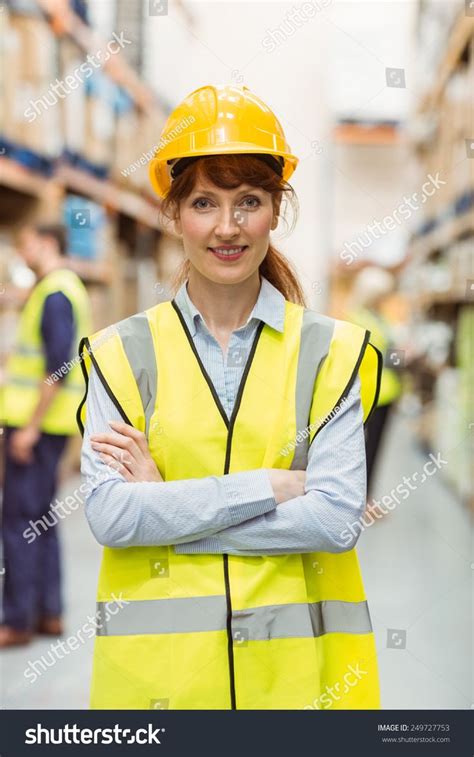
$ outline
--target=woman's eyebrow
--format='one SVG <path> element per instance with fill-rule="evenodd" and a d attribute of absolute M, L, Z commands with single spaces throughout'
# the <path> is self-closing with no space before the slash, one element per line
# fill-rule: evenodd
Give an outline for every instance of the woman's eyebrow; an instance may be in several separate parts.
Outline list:
<path fill-rule="evenodd" d="M 192 192 L 191 197 L 195 195 L 204 194 L 214 198 L 216 198 L 217 194 L 211 190 L 203 189 L 197 189 Z M 237 192 L 236 197 L 253 192 L 259 192 L 258 188 L 252 187 L 246 188 L 248 189 L 241 190 Z"/>

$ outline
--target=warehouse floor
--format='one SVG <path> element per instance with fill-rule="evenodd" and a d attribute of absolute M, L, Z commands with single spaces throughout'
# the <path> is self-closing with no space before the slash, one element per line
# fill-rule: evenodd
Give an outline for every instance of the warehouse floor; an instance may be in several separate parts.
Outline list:
<path fill-rule="evenodd" d="M 436 472 L 382 519 L 368 526 L 358 541 L 358 551 L 377 641 L 382 693 L 383 709 L 470 709 L 473 705 L 470 672 L 472 559 L 469 514 L 443 482 L 441 472 Z M 1 653 L 0 664 L 4 688 L 2 695 L 2 708 L 87 709 L 93 640 L 84 638 L 73 651 L 51 653 L 51 641 L 39 640 L 27 647 Z M 94 541 L 81 510 L 77 510 L 61 523 L 67 612 L 65 640 L 68 636 L 82 637 L 78 632 L 95 612 L 94 597 L 101 549 Z M 393 421 L 384 447 L 373 496 L 379 498 L 403 482 L 403 478 L 421 470 L 428 457 L 415 444 L 408 419 L 398 415 Z M 33 681 L 31 666 L 44 655 L 50 666 Z M 72 478 L 58 495 L 67 496 L 81 481 Z M 439 450 L 449 464 L 457 451 Z"/>

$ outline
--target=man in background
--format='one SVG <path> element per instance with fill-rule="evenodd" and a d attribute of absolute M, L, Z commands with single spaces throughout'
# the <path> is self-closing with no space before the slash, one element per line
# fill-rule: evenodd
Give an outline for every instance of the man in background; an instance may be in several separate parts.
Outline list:
<path fill-rule="evenodd" d="M 66 238 L 64 227 L 57 225 L 38 225 L 24 228 L 19 235 L 18 252 L 28 267 L 36 274 L 37 282 L 21 312 L 15 346 L 6 366 L 6 382 L 3 392 L 4 449 L 5 453 L 2 528 L 4 571 L 3 616 L 0 628 L 0 648 L 29 643 L 36 632 L 57 636 L 62 633 L 62 611 L 60 557 L 56 518 L 48 522 L 48 512 L 55 495 L 57 467 L 68 437 L 77 432 L 75 415 L 83 394 L 81 367 L 76 357 L 79 337 L 90 332 L 90 307 L 87 291 L 77 275 L 65 265 Z M 39 522 L 34 541 L 24 536 L 31 522 Z"/>

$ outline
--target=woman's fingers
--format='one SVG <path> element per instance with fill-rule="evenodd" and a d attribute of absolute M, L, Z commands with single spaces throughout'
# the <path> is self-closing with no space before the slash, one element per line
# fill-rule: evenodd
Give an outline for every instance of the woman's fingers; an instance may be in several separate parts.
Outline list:
<path fill-rule="evenodd" d="M 100 453 L 106 454 L 113 460 L 120 462 L 125 469 L 134 477 L 126 480 L 141 481 L 155 481 L 162 482 L 163 479 L 149 451 L 146 437 L 144 433 L 125 423 L 110 421 L 109 424 L 115 433 L 103 433 L 90 435 L 91 448 Z M 123 473 L 122 469 L 118 470 Z"/>
<path fill-rule="evenodd" d="M 144 433 L 125 423 L 113 421 L 108 421 L 113 431 L 112 433 L 105 432 L 91 435 L 91 442 L 95 442 L 111 444 L 122 448 L 129 451 L 135 459 L 139 460 L 149 454 L 146 438 Z"/>
<path fill-rule="evenodd" d="M 133 474 L 129 471 L 125 465 L 111 455 L 104 453 L 99 453 L 100 457 L 106 465 L 119 473 L 128 481 L 133 481 L 134 479 Z"/>
<path fill-rule="evenodd" d="M 95 442 L 91 442 L 92 448 L 96 451 L 107 455 L 112 459 L 119 462 L 123 465 L 130 467 L 133 463 L 133 457 L 130 452 L 126 449 L 119 447 L 114 444 Z"/>
<path fill-rule="evenodd" d="M 109 444 L 126 449 L 130 448 L 132 444 L 135 444 L 131 438 L 115 433 L 111 433 L 103 432 L 105 433 L 95 434 L 90 436 L 90 441 L 96 443 L 105 443 Z"/>
<path fill-rule="evenodd" d="M 123 422 L 115 421 L 109 421 L 109 425 L 120 434 L 122 434 L 133 440 L 140 450 L 145 455 L 148 451 L 148 443 L 145 434 L 141 431 L 132 426 Z"/>

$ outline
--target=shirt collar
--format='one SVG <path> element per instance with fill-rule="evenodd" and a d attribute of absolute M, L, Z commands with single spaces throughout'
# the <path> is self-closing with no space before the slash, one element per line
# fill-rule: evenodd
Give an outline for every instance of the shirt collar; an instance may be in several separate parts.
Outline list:
<path fill-rule="evenodd" d="M 285 298 L 281 292 L 268 281 L 265 277 L 261 276 L 261 286 L 257 300 L 247 320 L 246 325 L 254 318 L 263 322 L 279 332 L 283 332 L 284 328 L 285 310 Z M 178 290 L 174 299 L 184 318 L 192 336 L 194 336 L 197 330 L 197 324 L 200 320 L 204 325 L 204 320 L 201 314 L 190 298 L 187 289 L 187 281 L 185 281 Z"/>

